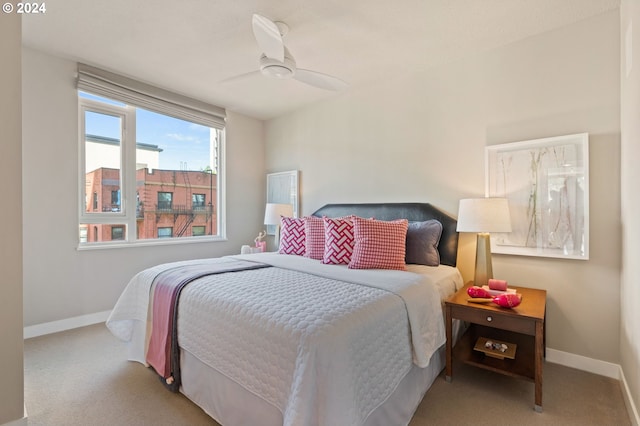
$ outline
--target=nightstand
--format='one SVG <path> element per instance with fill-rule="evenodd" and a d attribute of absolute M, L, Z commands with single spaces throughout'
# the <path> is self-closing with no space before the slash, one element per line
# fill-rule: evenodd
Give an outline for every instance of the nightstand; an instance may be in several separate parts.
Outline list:
<path fill-rule="evenodd" d="M 513 309 L 502 308 L 493 303 L 480 303 L 468 302 L 467 290 L 473 283 L 467 285 L 445 301 L 447 342 L 446 343 L 446 381 L 451 382 L 453 373 L 453 357 L 474 366 L 509 376 L 535 382 L 535 411 L 542 412 L 542 373 L 545 348 L 545 327 L 546 291 L 519 287 L 514 287 L 522 296 L 522 303 Z M 502 359 L 487 355 L 482 351 L 474 350 L 477 340 L 482 337 L 517 345 L 514 359 L 506 358 Z M 468 329 L 458 342 L 452 348 L 452 322 L 455 318 L 469 323 Z"/>

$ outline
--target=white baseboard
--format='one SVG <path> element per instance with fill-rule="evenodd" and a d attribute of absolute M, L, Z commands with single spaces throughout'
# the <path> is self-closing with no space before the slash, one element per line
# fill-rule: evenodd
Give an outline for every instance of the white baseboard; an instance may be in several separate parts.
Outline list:
<path fill-rule="evenodd" d="M 637 426 L 640 425 L 640 417 L 636 406 L 633 399 L 621 366 L 616 364 L 590 358 L 553 349 L 546 348 L 546 361 L 604 376 L 620 381 L 622 393 L 629 417 L 633 425 Z"/>
<path fill-rule="evenodd" d="M 79 316 L 61 320 L 24 327 L 23 333 L 24 339 L 45 335 L 77 328 L 104 322 L 106 321 L 111 311 L 104 311 L 101 312 Z"/>
<path fill-rule="evenodd" d="M 621 376 L 621 386 L 626 408 L 630 418 L 632 425 L 636 426 L 640 425 L 640 417 L 636 406 L 634 402 L 626 379 L 623 370 L 620 370 Z"/>
<path fill-rule="evenodd" d="M 585 371 L 604 376 L 618 380 L 620 380 L 620 374 L 621 370 L 620 365 L 578 355 L 549 348 L 546 348 L 546 361 Z"/>

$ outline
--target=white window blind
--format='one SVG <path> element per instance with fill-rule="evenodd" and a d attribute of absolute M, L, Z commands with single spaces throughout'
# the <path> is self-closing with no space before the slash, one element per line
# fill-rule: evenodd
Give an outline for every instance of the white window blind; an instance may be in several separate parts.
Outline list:
<path fill-rule="evenodd" d="M 84 64 L 78 63 L 78 71 L 77 86 L 79 90 L 120 101 L 126 104 L 139 107 L 189 121 L 220 129 L 224 128 L 226 113 L 224 108 L 216 106 L 178 94 L 107 71 Z"/>

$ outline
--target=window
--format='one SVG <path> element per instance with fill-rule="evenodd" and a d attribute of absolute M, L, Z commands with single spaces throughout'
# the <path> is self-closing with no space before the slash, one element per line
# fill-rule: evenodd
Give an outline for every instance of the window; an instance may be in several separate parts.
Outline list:
<path fill-rule="evenodd" d="M 86 243 L 87 241 L 88 229 L 86 225 L 81 225 L 80 228 L 80 236 L 79 234 L 80 242 L 82 243 Z"/>
<path fill-rule="evenodd" d="M 201 209 L 205 207 L 205 194 L 193 194 L 192 197 L 192 207 L 194 210 L 199 209 Z"/>
<path fill-rule="evenodd" d="M 120 190 L 113 190 L 111 193 L 111 202 L 110 211 L 119 211 L 120 209 Z"/>
<path fill-rule="evenodd" d="M 171 227 L 161 227 L 159 228 L 158 229 L 158 238 L 171 238 L 173 235 L 173 228 Z"/>
<path fill-rule="evenodd" d="M 179 238 L 195 236 L 224 237 L 224 208 L 219 204 L 223 198 L 224 109 L 155 88 L 96 68 L 78 64 L 78 79 L 80 119 L 80 172 L 79 177 L 80 199 L 79 241 L 81 246 L 115 241 L 128 243 L 170 238 L 175 241 Z"/>
<path fill-rule="evenodd" d="M 124 227 L 122 226 L 112 226 L 111 229 L 111 239 L 114 240 L 123 240 L 124 238 Z"/>
<path fill-rule="evenodd" d="M 161 211 L 166 210 L 171 210 L 172 208 L 172 201 L 173 193 L 169 192 L 158 192 L 157 195 L 157 210 Z"/>

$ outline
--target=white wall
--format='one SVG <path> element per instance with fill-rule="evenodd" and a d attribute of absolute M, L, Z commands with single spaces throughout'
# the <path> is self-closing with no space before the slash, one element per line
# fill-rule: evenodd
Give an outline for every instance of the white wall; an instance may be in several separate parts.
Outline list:
<path fill-rule="evenodd" d="M 232 113 L 228 113 L 226 151 L 227 180 L 226 184 L 227 242 L 215 242 L 81 251 L 77 250 L 78 226 L 77 217 L 78 111 L 75 85 L 76 63 L 23 48 L 23 99 L 24 205 L 24 325 L 28 326 L 110 310 L 129 279 L 143 268 L 163 262 L 238 253 L 242 244 L 250 243 L 259 231 L 264 212 L 265 184 L 263 122 Z"/>
<path fill-rule="evenodd" d="M 295 169 L 301 170 L 301 201 L 303 214 L 308 214 L 324 204 L 334 202 L 372 202 L 427 201 L 456 215 L 459 198 L 484 195 L 484 147 L 490 145 L 581 132 L 590 132 L 591 259 L 587 261 L 565 260 L 499 255 L 494 256 L 494 274 L 513 284 L 548 289 L 547 345 L 555 349 L 613 363 L 619 363 L 620 257 L 621 253 L 620 214 L 619 16 L 615 11 L 428 71 L 398 76 L 369 89 L 347 92 L 333 100 L 317 104 L 266 123 L 267 172 Z M 462 252 L 461 267 L 466 278 L 472 277 L 473 238 L 461 238 Z"/>
<path fill-rule="evenodd" d="M 640 264 L 640 198 L 638 190 L 638 182 L 640 182 L 640 169 L 637 164 L 640 156 L 640 5 L 636 0 L 622 0 L 620 34 L 622 43 L 621 50 L 621 126 L 622 130 L 621 147 L 622 154 L 621 175 L 622 218 L 623 240 L 621 302 L 621 363 L 625 377 L 636 407 L 640 407 Z M 635 413 L 636 419 L 639 413 Z"/>
<path fill-rule="evenodd" d="M 0 359 L 2 363 L 2 385 L 0 389 L 0 424 L 10 423 L 19 424 L 24 412 L 23 397 L 24 382 L 23 377 L 22 291 L 22 239 L 21 132 L 21 48 L 21 15 L 14 15 L 1 14 L 0 19 L 0 108 L 0 181 L 4 183 L 0 213 L 0 220 L 3 225 L 2 237 L 0 239 L 0 268 L 2 275 L 0 286 L 2 297 L 2 307 L 0 311 Z"/>

